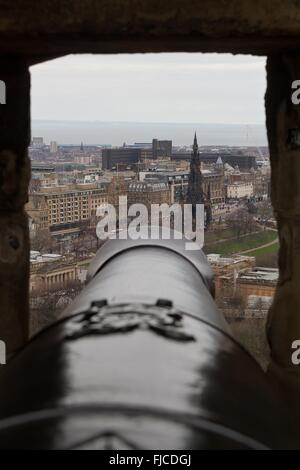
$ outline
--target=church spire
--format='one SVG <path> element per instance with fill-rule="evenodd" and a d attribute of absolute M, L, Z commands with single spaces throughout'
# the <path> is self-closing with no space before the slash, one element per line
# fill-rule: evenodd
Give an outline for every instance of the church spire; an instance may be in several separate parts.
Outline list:
<path fill-rule="evenodd" d="M 197 139 L 196 131 L 195 130 L 194 141 L 193 146 L 194 152 L 196 149 L 196 151 L 198 150 L 198 146 Z"/>
<path fill-rule="evenodd" d="M 205 218 L 205 227 L 207 227 L 212 219 L 211 210 L 211 200 L 210 202 L 211 194 L 211 189 L 209 184 L 208 191 L 208 197 L 205 196 L 203 188 L 203 176 L 201 170 L 201 166 L 200 157 L 197 140 L 196 131 L 194 137 L 193 150 L 191 156 L 190 167 L 190 171 L 187 191 L 186 202 L 192 205 L 192 214 L 193 220 L 195 223 L 196 211 L 196 206 L 199 204 L 204 204 Z"/>
<path fill-rule="evenodd" d="M 202 176 L 200 163 L 200 159 L 197 140 L 196 132 L 195 131 L 193 147 L 193 151 L 191 155 L 190 167 L 190 171 L 188 184 L 187 195 L 187 202 L 194 205 L 198 204 L 203 203 L 203 195 Z"/>

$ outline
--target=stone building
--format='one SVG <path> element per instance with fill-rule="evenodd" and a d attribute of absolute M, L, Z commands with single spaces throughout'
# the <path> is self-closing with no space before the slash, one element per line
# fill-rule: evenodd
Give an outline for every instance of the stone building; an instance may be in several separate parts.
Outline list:
<path fill-rule="evenodd" d="M 70 224 L 75 224 L 81 222 L 89 222 L 96 214 L 97 207 L 101 204 L 107 202 L 107 193 L 105 187 L 96 183 L 83 184 L 59 186 L 46 188 L 41 188 L 37 191 L 30 194 L 28 203 L 26 205 L 26 209 L 34 224 L 37 231 L 41 229 L 51 229 L 55 227 L 64 226 L 67 228 Z"/>
<path fill-rule="evenodd" d="M 92 155 L 81 153 L 73 155 L 73 159 L 74 163 L 80 164 L 83 165 L 91 165 L 95 163 L 95 157 Z"/>
<path fill-rule="evenodd" d="M 86 257 L 76 258 L 70 255 L 64 256 L 57 254 L 42 254 L 37 251 L 30 251 L 30 292 L 41 292 L 57 288 L 61 288 L 66 286 L 74 281 L 78 281 L 82 283 L 86 280 L 87 269 L 93 255 Z"/>
<path fill-rule="evenodd" d="M 43 173 L 33 174 L 31 179 L 30 188 L 29 192 L 32 193 L 37 191 L 38 189 L 43 188 L 49 187 L 58 186 L 59 182 L 58 181 L 58 174 L 54 172 L 53 173 L 49 172 L 47 172 Z"/>
<path fill-rule="evenodd" d="M 113 176 L 107 188 L 107 195 L 108 199 L 107 202 L 112 205 L 113 205 L 116 210 L 117 211 L 119 207 L 119 198 L 122 196 L 126 196 L 128 191 L 128 186 L 126 177 L 122 175 L 123 176 Z"/>
<path fill-rule="evenodd" d="M 253 168 L 248 172 L 237 170 L 235 170 L 228 174 L 226 180 L 229 186 L 231 186 L 232 191 L 233 195 L 236 190 L 234 185 L 240 185 L 248 183 L 251 183 L 253 187 L 253 196 L 259 199 L 262 198 L 267 198 L 269 195 L 269 188 L 270 176 L 266 173 L 262 173 L 261 169 L 255 170 Z M 239 192 L 249 193 L 249 189 L 245 188 Z"/>
<path fill-rule="evenodd" d="M 129 183 L 128 188 L 128 205 L 137 203 L 144 204 L 149 210 L 151 205 L 152 204 L 171 204 L 171 192 L 170 188 L 168 184 L 164 182 L 155 182 L 157 181 L 145 182 L 134 181 Z"/>
<path fill-rule="evenodd" d="M 237 291 L 243 299 L 247 299 L 251 295 L 263 297 L 270 297 L 274 296 L 276 287 L 278 282 L 279 274 L 278 269 L 274 268 L 257 267 L 249 271 L 239 273 L 236 281 L 236 285 Z"/>
<path fill-rule="evenodd" d="M 34 197 L 29 197 L 29 201 L 26 205 L 26 209 L 27 213 L 30 218 L 31 222 L 31 231 L 35 234 L 41 231 L 49 231 L 50 225 L 49 207 L 47 203 L 47 200 L 43 194 L 35 194 Z"/>
<path fill-rule="evenodd" d="M 152 181 L 161 182 L 167 183 L 170 189 L 171 195 L 170 193 L 171 203 L 179 202 L 182 195 L 186 194 L 188 184 L 189 172 L 187 171 L 163 170 L 154 170 L 150 171 L 144 171 L 139 173 L 139 180 L 142 182 L 148 182 Z"/>
<path fill-rule="evenodd" d="M 140 181 L 154 180 L 167 182 L 171 191 L 171 202 L 180 202 L 181 198 L 186 196 L 187 192 L 190 172 L 186 170 L 172 170 L 174 171 L 163 170 L 155 171 L 153 170 L 148 172 L 146 171 L 140 172 Z M 223 173 L 208 169 L 201 170 L 202 176 L 202 182 L 203 190 L 206 195 L 210 189 L 210 199 L 212 205 L 216 204 L 225 203 L 226 190 Z"/>
<path fill-rule="evenodd" d="M 254 193 L 253 190 L 253 183 L 251 182 L 235 182 L 235 183 L 227 185 L 227 198 L 232 199 L 239 199 L 248 198 L 252 197 Z"/>
<path fill-rule="evenodd" d="M 206 195 L 210 190 L 210 200 L 212 205 L 218 204 L 222 204 L 225 202 L 226 194 L 226 189 L 223 172 L 216 171 L 213 169 L 202 169 L 203 179 L 203 190 Z"/>
<path fill-rule="evenodd" d="M 239 255 L 235 255 L 231 257 L 224 257 L 219 254 L 208 254 L 207 257 L 213 271 L 214 275 L 215 294 L 217 298 L 226 296 L 227 297 L 231 297 L 235 294 L 237 279 L 239 274 L 255 267 L 255 257 Z"/>

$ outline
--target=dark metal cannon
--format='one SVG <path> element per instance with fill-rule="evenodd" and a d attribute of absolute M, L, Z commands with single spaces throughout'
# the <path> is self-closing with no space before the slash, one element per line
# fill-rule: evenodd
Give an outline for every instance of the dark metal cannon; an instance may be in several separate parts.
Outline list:
<path fill-rule="evenodd" d="M 283 401 L 255 361 L 231 335 L 225 320 L 214 304 L 212 274 L 202 251 L 185 251 L 184 241 L 176 240 L 115 240 L 109 240 L 98 252 L 89 269 L 89 279 L 85 288 L 59 321 L 38 334 L 0 370 L 0 448 L 95 449 L 241 449 L 294 448 L 293 425 L 284 406 Z"/>

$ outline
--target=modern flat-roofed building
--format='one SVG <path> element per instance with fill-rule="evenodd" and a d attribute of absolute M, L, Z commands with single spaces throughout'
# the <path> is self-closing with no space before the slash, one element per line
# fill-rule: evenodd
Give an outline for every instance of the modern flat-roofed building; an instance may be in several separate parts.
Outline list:
<path fill-rule="evenodd" d="M 233 168 L 237 166 L 241 169 L 248 170 L 252 168 L 257 168 L 256 157 L 251 155 L 247 155 L 220 153 L 216 153 L 200 152 L 200 162 L 210 164 L 216 164 L 219 158 L 221 157 L 223 164 L 228 164 L 233 167 Z M 191 157 L 191 152 L 184 152 L 172 152 L 171 159 L 178 160 L 186 160 L 190 161 Z"/>
<path fill-rule="evenodd" d="M 33 137 L 32 140 L 31 144 L 33 148 L 40 149 L 44 147 L 44 142 L 43 137 Z"/>
<path fill-rule="evenodd" d="M 102 149 L 102 167 L 105 171 L 106 169 L 111 170 L 117 167 L 118 164 L 123 165 L 128 165 L 133 164 L 139 162 L 142 158 L 143 153 L 143 149 L 138 147 L 115 147 L 117 148 Z"/>
<path fill-rule="evenodd" d="M 58 151 L 58 146 L 56 141 L 51 141 L 50 144 L 50 153 L 57 153 Z"/>
<path fill-rule="evenodd" d="M 55 167 L 54 165 L 50 163 L 40 162 L 32 162 L 31 167 L 32 174 L 33 173 L 51 173 L 55 172 Z"/>
<path fill-rule="evenodd" d="M 153 159 L 164 158 L 171 158 L 172 152 L 172 140 L 163 140 L 153 139 L 152 144 L 152 149 Z"/>

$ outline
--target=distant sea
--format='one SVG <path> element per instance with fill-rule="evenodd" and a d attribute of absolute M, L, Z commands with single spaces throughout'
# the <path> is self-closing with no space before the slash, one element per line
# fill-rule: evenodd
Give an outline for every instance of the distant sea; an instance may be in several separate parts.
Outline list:
<path fill-rule="evenodd" d="M 102 145 L 109 144 L 118 146 L 124 143 L 129 144 L 136 142 L 151 142 L 153 138 L 173 140 L 173 145 L 183 146 L 192 144 L 194 133 L 197 130 L 198 141 L 199 145 L 259 146 L 266 146 L 267 142 L 265 126 L 261 124 L 252 124 L 248 125 L 240 124 L 235 124 L 183 123 L 119 122 L 85 121 L 32 120 L 32 136 L 37 137 L 43 137 L 45 142 L 48 143 L 52 140 L 56 141 L 60 144 L 79 144 L 82 142 L 89 145 L 96 144 Z"/>

